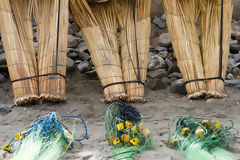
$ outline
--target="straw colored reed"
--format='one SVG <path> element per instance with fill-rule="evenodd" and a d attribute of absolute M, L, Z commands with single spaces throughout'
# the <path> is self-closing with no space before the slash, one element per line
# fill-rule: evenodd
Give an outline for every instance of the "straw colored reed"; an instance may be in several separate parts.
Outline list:
<path fill-rule="evenodd" d="M 114 9 L 117 15 L 120 31 L 121 56 L 123 77 L 124 77 L 124 81 L 132 81 L 139 80 L 144 83 L 146 79 L 147 67 L 148 61 L 149 39 L 151 29 L 150 24 L 150 16 L 151 0 L 144 1 L 142 0 L 113 0 L 114 5 Z M 129 102 L 144 101 L 143 97 L 144 95 L 144 85 L 140 83 L 125 83 L 127 95 L 129 96 L 128 100 Z M 133 13 L 135 7 L 135 24 L 134 21 L 134 11 Z"/>
<path fill-rule="evenodd" d="M 221 7 L 221 1 L 204 0 L 199 1 L 201 8 L 201 48 L 202 52 L 204 69 L 205 73 L 205 78 L 218 77 L 219 75 L 219 67 L 220 33 L 220 29 Z M 226 79 L 225 78 L 228 60 L 229 48 L 229 44 L 231 36 L 231 25 L 232 15 L 233 9 L 231 0 L 224 0 L 223 15 L 223 48 L 222 71 L 222 78 Z M 224 82 L 221 80 L 206 80 L 207 90 L 207 96 L 222 97 L 227 96 L 224 93 Z"/>
<path fill-rule="evenodd" d="M 186 81 L 198 79 L 213 78 L 219 76 L 219 60 L 220 38 L 220 22 L 221 12 L 220 1 L 202 0 L 163 0 L 163 4 L 166 15 L 168 26 L 179 67 L 183 75 L 184 80 Z M 185 85 L 188 93 L 187 98 L 196 98 L 203 95 L 218 97 L 222 97 L 226 95 L 223 92 L 224 84 L 222 80 L 209 80 L 205 81 L 200 81 L 188 83 Z M 224 52 L 223 55 L 222 78 L 225 78 L 226 69 L 230 37 L 231 13 L 232 13 L 231 2 L 226 0 L 224 6 L 224 17 L 223 48 Z M 201 50 L 199 46 L 198 35 L 196 27 L 196 22 L 201 11 L 201 30 L 202 34 L 201 39 Z"/>
<path fill-rule="evenodd" d="M 27 77 L 36 76 L 37 74 L 37 68 L 35 56 L 35 52 L 33 44 L 32 17 L 32 5 L 31 0 L 0 0 L 0 28 L 2 35 L 6 57 L 8 65 L 10 76 L 12 81 L 23 78 Z M 21 105 L 36 101 L 38 98 L 38 78 L 33 78 L 35 79 L 31 79 L 13 82 L 12 84 L 14 97 L 15 97 L 14 101 L 15 105 Z"/>
<path fill-rule="evenodd" d="M 184 81 L 186 81 L 205 78 L 203 66 L 202 62 L 202 58 L 200 50 L 197 30 L 196 26 L 196 22 L 198 18 L 200 11 L 199 5 L 197 0 L 162 0 L 166 16 L 169 31 L 176 56 L 178 61 L 178 65 L 180 69 L 183 76 Z M 204 81 L 197 81 L 199 82 L 194 82 L 186 84 L 187 94 L 188 92 L 187 98 L 196 98 L 206 93 L 206 85 Z"/>
<path fill-rule="evenodd" d="M 71 10 L 76 22 L 81 28 L 83 35 L 85 41 L 89 50 L 99 78 L 103 87 L 110 84 L 119 82 L 123 82 L 121 66 L 120 60 L 118 43 L 117 38 L 117 21 L 116 17 L 113 12 L 112 1 L 105 3 L 98 4 L 96 3 L 92 3 L 88 4 L 86 0 L 70 0 L 70 4 Z M 104 89 L 105 102 L 109 102 L 117 100 L 122 100 L 126 99 L 127 95 L 125 93 L 124 84 L 119 84 L 117 85 L 113 85 Z"/>
<path fill-rule="evenodd" d="M 36 0 L 35 3 L 35 17 L 38 27 L 38 61 L 39 75 L 42 75 L 54 73 L 58 73 L 64 76 L 66 75 L 67 44 L 68 38 L 68 0 L 61 0 L 60 3 L 59 28 L 59 39 L 57 39 L 58 31 L 58 19 L 59 5 L 58 0 Z M 39 76 L 39 92 L 40 98 L 44 101 L 49 101 L 54 102 L 65 101 L 65 93 L 66 91 L 65 86 L 66 86 L 64 77 L 57 75 L 50 75 L 46 76 Z M 58 48 L 58 53 L 57 50 L 57 42 L 59 43 Z"/>

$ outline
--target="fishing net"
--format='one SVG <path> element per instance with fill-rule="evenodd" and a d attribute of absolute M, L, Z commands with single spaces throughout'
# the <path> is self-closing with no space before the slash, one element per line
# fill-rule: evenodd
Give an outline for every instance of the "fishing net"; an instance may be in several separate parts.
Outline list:
<path fill-rule="evenodd" d="M 149 129 L 145 129 L 142 122 L 142 116 L 137 109 L 129 105 L 117 102 L 113 102 L 115 103 L 111 104 L 106 113 L 105 118 L 105 128 L 106 138 L 110 145 L 114 146 L 114 148 L 110 154 L 109 159 L 113 160 L 128 159 L 130 160 L 134 158 L 136 154 L 143 151 L 148 150 L 152 148 L 152 144 L 151 133 Z"/>
<path fill-rule="evenodd" d="M 168 143 L 169 147 L 174 148 L 172 149 L 178 150 L 189 160 L 235 160 L 231 153 L 223 149 L 231 143 L 238 132 L 236 128 L 234 128 L 234 124 L 232 120 L 226 120 L 222 123 L 215 120 L 208 120 L 204 118 L 198 117 L 194 117 L 191 115 L 187 115 L 183 116 L 176 116 L 172 117 L 169 121 L 169 136 Z M 171 129 L 171 122 L 176 122 L 176 127 L 175 132 L 176 133 L 172 134 Z"/>
<path fill-rule="evenodd" d="M 52 112 L 42 118 L 41 118 L 29 126 L 27 127 L 26 131 L 20 133 L 15 135 L 15 137 L 11 140 L 9 144 L 5 145 L 3 149 L 9 151 L 13 153 L 13 160 L 56 160 L 60 158 L 67 150 L 73 147 L 73 141 L 81 141 L 87 138 L 87 129 L 86 125 L 84 121 L 81 117 L 75 116 L 58 115 Z M 79 119 L 85 129 L 84 136 L 81 138 L 76 138 L 76 133 L 74 129 L 75 123 L 74 123 L 71 131 L 62 123 L 64 118 L 68 118 Z"/>

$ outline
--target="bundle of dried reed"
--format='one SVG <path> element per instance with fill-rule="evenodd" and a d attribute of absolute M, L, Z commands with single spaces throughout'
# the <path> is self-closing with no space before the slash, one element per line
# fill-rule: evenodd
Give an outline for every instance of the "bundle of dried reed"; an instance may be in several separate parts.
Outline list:
<path fill-rule="evenodd" d="M 32 0 L 0 0 L 0 28 L 4 45 L 5 52 L 9 70 L 10 75 L 12 82 L 13 91 L 15 99 L 14 100 L 15 105 L 22 105 L 34 102 L 38 100 L 38 80 L 35 76 L 37 76 L 37 66 L 35 56 L 35 52 L 33 42 L 32 17 Z M 26 77 L 34 77 L 36 78 L 28 78 Z"/>
<path fill-rule="evenodd" d="M 221 1 L 205 0 L 199 1 L 201 8 L 201 47 L 203 59 L 203 63 L 205 74 L 205 78 L 221 77 L 221 78 L 225 79 L 226 72 L 228 60 L 229 50 L 229 44 L 231 36 L 231 25 L 232 15 L 233 9 L 231 0 L 223 0 L 223 25 L 222 50 L 220 52 L 221 38 Z M 207 97 L 211 96 L 216 97 L 225 97 L 224 90 L 224 84 L 223 80 L 219 79 L 213 80 L 206 80 L 207 90 Z M 222 55 L 221 54 L 222 51 Z"/>
<path fill-rule="evenodd" d="M 38 52 L 39 84 L 39 92 L 40 98 L 44 101 L 57 102 L 66 100 L 65 95 L 66 90 L 65 87 L 66 86 L 64 77 L 66 74 L 67 47 L 68 35 L 68 1 L 64 0 L 58 1 L 60 0 L 36 0 L 35 3 L 34 13 L 35 17 L 38 27 Z"/>
<path fill-rule="evenodd" d="M 167 23 L 172 42 L 176 56 L 178 61 L 178 65 L 183 75 L 183 78 L 185 82 L 198 79 L 203 79 L 205 78 L 203 66 L 202 62 L 202 58 L 200 50 L 197 30 L 196 26 L 196 22 L 200 13 L 200 9 L 198 4 L 198 0 L 162 0 L 166 16 Z M 204 81 L 193 81 L 186 84 L 187 94 L 188 92 L 187 98 L 196 98 L 205 94 L 206 92 L 206 85 Z"/>
<path fill-rule="evenodd" d="M 225 78 L 229 47 L 232 12 L 232 1 L 224 0 L 223 11 L 224 11 L 223 18 L 223 23 L 221 23 L 221 15 L 222 11 L 221 6 L 221 1 L 205 0 L 163 0 L 164 7 L 169 30 L 180 69 L 186 82 L 186 86 L 188 94 L 187 98 L 196 98 L 203 95 L 217 97 L 222 97 L 227 96 L 223 93 L 224 85 L 223 81 Z M 196 22 L 201 11 L 201 51 L 199 45 L 198 36 L 196 28 Z M 222 41 L 221 40 L 221 24 L 223 24 Z M 222 43 L 223 45 L 222 51 L 220 51 Z"/>
<path fill-rule="evenodd" d="M 83 35 L 85 41 L 89 50 L 99 78 L 104 89 L 105 102 L 109 102 L 117 100 L 122 100 L 126 99 L 127 95 L 125 93 L 124 85 L 122 84 L 123 80 L 120 60 L 118 43 L 117 38 L 117 21 L 116 16 L 113 12 L 112 0 L 106 3 L 102 3 L 98 4 L 96 3 L 92 3 L 88 4 L 86 0 L 70 0 L 70 4 L 71 10 L 76 22 L 81 28 Z"/>
<path fill-rule="evenodd" d="M 140 0 L 112 0 L 114 5 L 114 9 L 117 15 L 120 31 L 121 56 L 123 76 L 124 78 L 126 89 L 127 95 L 129 96 L 128 100 L 129 102 L 144 101 L 143 97 L 144 95 L 144 83 L 146 79 L 147 66 L 148 62 L 149 38 L 151 29 L 150 24 L 150 16 L 151 0 L 146 1 Z"/>

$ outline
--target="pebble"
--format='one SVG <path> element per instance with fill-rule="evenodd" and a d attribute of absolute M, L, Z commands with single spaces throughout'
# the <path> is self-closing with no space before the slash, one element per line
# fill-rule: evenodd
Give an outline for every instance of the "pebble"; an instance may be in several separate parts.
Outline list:
<path fill-rule="evenodd" d="M 168 75 L 168 78 L 170 78 L 174 77 L 178 79 L 179 79 L 183 78 L 182 74 L 178 72 L 173 72 L 175 73 L 170 73 L 172 74 Z"/>
<path fill-rule="evenodd" d="M 153 49 L 156 51 L 160 52 L 167 51 L 167 48 L 165 47 L 157 46 Z"/>
<path fill-rule="evenodd" d="M 148 66 L 148 70 L 153 70 L 162 68 L 166 67 L 166 63 L 163 58 L 150 52 L 148 56 L 149 63 Z"/>
<path fill-rule="evenodd" d="M 169 67 L 168 70 L 168 74 L 171 74 L 175 72 L 180 72 L 180 70 L 178 66 L 176 65 L 178 64 L 173 64 L 173 66 Z"/>
<path fill-rule="evenodd" d="M 165 77 L 164 77 L 160 80 L 163 82 L 167 85 L 169 86 L 171 84 L 171 80 L 169 78 Z"/>
<path fill-rule="evenodd" d="M 231 58 L 229 58 L 228 61 L 228 66 L 232 68 L 236 63 L 235 59 Z"/>
<path fill-rule="evenodd" d="M 162 20 L 155 16 L 152 18 L 152 23 L 159 27 L 160 29 L 164 29 L 168 27 L 167 26 L 166 22 Z"/>
<path fill-rule="evenodd" d="M 84 61 L 89 59 L 90 57 L 90 55 L 86 52 L 79 50 L 77 52 L 80 59 L 80 60 Z"/>
<path fill-rule="evenodd" d="M 238 62 L 236 63 L 240 62 L 240 50 L 239 53 L 234 55 L 233 55 L 235 62 Z"/>
<path fill-rule="evenodd" d="M 147 75 L 152 78 L 155 79 L 162 79 L 162 78 L 167 76 L 167 71 L 164 69 L 156 69 L 158 70 L 150 71 L 148 72 Z"/>
<path fill-rule="evenodd" d="M 80 73 L 84 73 L 90 70 L 91 68 L 91 67 L 88 61 L 84 61 L 80 63 L 77 65 L 77 68 Z"/>
<path fill-rule="evenodd" d="M 165 61 L 168 67 L 169 68 L 173 66 L 174 65 L 172 61 L 170 59 L 166 58 Z"/>
<path fill-rule="evenodd" d="M 6 82 L 6 78 L 0 73 L 0 83 L 2 83 Z"/>
<path fill-rule="evenodd" d="M 70 72 L 75 70 L 75 66 L 74 68 L 75 64 L 74 62 L 71 58 L 67 57 L 67 67 L 66 68 L 67 72 Z"/>
<path fill-rule="evenodd" d="M 75 48 L 79 45 L 80 41 L 81 43 L 80 38 L 70 35 L 68 37 L 68 48 Z"/>
<path fill-rule="evenodd" d="M 70 52 L 70 54 L 69 52 L 67 56 L 70 57 L 68 58 L 74 59 L 78 58 L 78 54 L 75 52 Z"/>
<path fill-rule="evenodd" d="M 6 58 L 5 54 L 0 54 L 0 65 L 6 65 L 7 64 L 6 59 Z"/>
<path fill-rule="evenodd" d="M 170 37 L 169 33 L 162 33 L 159 38 L 160 45 L 163 47 L 170 47 L 172 43 Z"/>
<path fill-rule="evenodd" d="M 225 80 L 225 85 L 228 86 L 233 86 L 240 85 L 240 81 L 238 80 Z"/>
<path fill-rule="evenodd" d="M 10 113 L 13 107 L 13 105 L 10 105 L 0 104 L 0 115 L 4 115 L 9 113 L 9 111 Z"/>
<path fill-rule="evenodd" d="M 77 24 L 73 23 L 69 25 L 69 28 L 73 30 L 73 33 L 77 33 L 81 30 L 80 29 Z"/>
<path fill-rule="evenodd" d="M 232 73 L 228 73 L 226 77 L 227 80 L 234 80 L 234 77 Z"/>
<path fill-rule="evenodd" d="M 187 94 L 184 80 L 183 79 L 179 79 L 175 81 L 173 83 L 172 81 L 171 88 L 170 89 L 172 93 L 177 93 L 182 95 L 186 95 Z"/>
<path fill-rule="evenodd" d="M 230 46 L 230 52 L 234 54 L 235 54 L 239 53 L 240 49 L 240 44 L 234 44 Z"/>

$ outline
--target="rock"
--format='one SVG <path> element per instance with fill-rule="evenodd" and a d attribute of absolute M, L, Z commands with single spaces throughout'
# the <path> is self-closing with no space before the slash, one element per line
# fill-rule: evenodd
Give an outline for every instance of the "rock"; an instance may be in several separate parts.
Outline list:
<path fill-rule="evenodd" d="M 233 68 L 238 67 L 240 66 L 240 62 L 236 63 L 233 67 Z"/>
<path fill-rule="evenodd" d="M 153 49 L 156 51 L 160 52 L 167 51 L 167 48 L 165 47 L 157 46 Z"/>
<path fill-rule="evenodd" d="M 78 52 L 78 50 L 86 52 L 88 52 L 89 54 L 88 49 L 85 43 L 86 42 L 81 42 L 76 48 L 75 50 L 77 50 L 76 52 Z"/>
<path fill-rule="evenodd" d="M 228 65 L 229 67 L 233 67 L 236 63 L 235 59 L 229 58 L 228 61 Z"/>
<path fill-rule="evenodd" d="M 163 82 L 167 85 L 169 86 L 171 84 L 171 80 L 169 78 L 165 77 L 164 77 L 160 80 Z"/>
<path fill-rule="evenodd" d="M 164 13 L 161 17 L 162 20 L 165 21 L 166 21 L 166 15 Z"/>
<path fill-rule="evenodd" d="M 89 59 L 90 57 L 91 56 L 87 53 L 83 51 L 79 50 L 77 51 L 79 52 L 77 52 L 80 59 L 80 60 L 84 61 Z"/>
<path fill-rule="evenodd" d="M 84 73 L 90 70 L 91 68 L 91 67 L 88 61 L 84 61 L 80 63 L 77 65 L 77 68 L 80 73 Z"/>
<path fill-rule="evenodd" d="M 169 33 L 162 33 L 159 38 L 160 44 L 161 46 L 166 47 L 170 47 L 172 43 L 171 42 L 170 36 Z"/>
<path fill-rule="evenodd" d="M 148 56 L 149 63 L 148 66 L 148 70 L 153 70 L 162 68 L 166 67 L 166 63 L 163 58 L 150 52 Z"/>
<path fill-rule="evenodd" d="M 233 69 L 233 73 L 232 73 L 234 77 L 238 78 L 240 75 L 240 69 L 238 67 L 234 67 Z"/>
<path fill-rule="evenodd" d="M 34 42 L 34 45 L 35 53 L 38 53 L 38 43 L 36 42 Z"/>
<path fill-rule="evenodd" d="M 72 29 L 70 28 L 68 28 L 68 35 L 73 35 L 74 33 Z"/>
<path fill-rule="evenodd" d="M 186 95 L 187 94 L 184 80 L 182 79 L 181 79 L 174 81 L 173 83 L 172 81 L 171 88 L 170 89 L 172 93 L 177 93 L 182 95 Z"/>
<path fill-rule="evenodd" d="M 68 37 L 68 48 L 74 48 L 78 46 L 80 42 L 80 38 L 70 35 Z"/>
<path fill-rule="evenodd" d="M 0 65 L 6 65 L 7 64 L 6 59 L 6 58 L 5 54 L 0 54 Z"/>
<path fill-rule="evenodd" d="M 77 33 L 81 30 L 80 29 L 77 24 L 73 23 L 71 24 L 70 24 L 69 28 L 73 30 L 73 33 Z"/>
<path fill-rule="evenodd" d="M 149 82 L 148 87 L 149 85 L 149 89 L 150 88 L 153 90 L 166 89 L 167 87 L 165 83 L 159 79 L 150 79 Z"/>
<path fill-rule="evenodd" d="M 225 80 L 225 85 L 228 86 L 235 86 L 240 84 L 240 81 L 238 80 Z"/>
<path fill-rule="evenodd" d="M 71 13 L 69 13 L 69 21 L 70 23 L 74 23 L 74 19 Z"/>
<path fill-rule="evenodd" d="M 234 76 L 230 73 L 228 73 L 226 77 L 227 80 L 234 80 Z"/>
<path fill-rule="evenodd" d="M 74 59 L 78 58 L 78 54 L 75 52 L 70 52 L 70 54 L 69 52 L 67 56 L 70 57 L 68 58 Z"/>
<path fill-rule="evenodd" d="M 3 44 L 4 43 L 0 42 L 0 49 L 3 49 Z"/>
<path fill-rule="evenodd" d="M 167 26 L 166 22 L 162 20 L 155 16 L 152 18 L 152 23 L 156 25 L 161 29 L 163 29 L 167 28 Z"/>
<path fill-rule="evenodd" d="M 240 62 L 240 53 L 238 54 L 236 54 L 232 57 L 234 57 L 235 62 L 238 62 L 236 63 Z"/>
<path fill-rule="evenodd" d="M 66 68 L 67 72 L 70 72 L 75 70 L 75 66 L 74 68 L 75 64 L 74 62 L 71 58 L 67 57 L 67 64 Z"/>
<path fill-rule="evenodd" d="M 3 83 L 7 80 L 6 79 L 0 72 L 0 83 Z"/>
<path fill-rule="evenodd" d="M 82 32 L 80 30 L 79 32 L 74 35 L 78 37 L 81 39 L 81 42 L 84 42 L 84 40 L 82 36 Z"/>
<path fill-rule="evenodd" d="M 239 53 L 240 49 L 240 44 L 234 44 L 230 46 L 230 52 L 234 54 L 235 54 Z"/>
<path fill-rule="evenodd" d="M 0 104 L 0 115 L 4 115 L 9 113 L 9 111 L 10 113 L 13 107 L 13 105 L 8 105 Z"/>
<path fill-rule="evenodd" d="M 232 30 L 231 31 L 231 39 L 236 40 L 237 33 Z"/>
<path fill-rule="evenodd" d="M 156 69 L 158 70 L 150 71 L 148 72 L 147 75 L 148 76 L 154 79 L 162 79 L 163 77 L 167 77 L 167 71 L 164 69 Z"/>
<path fill-rule="evenodd" d="M 236 40 L 240 41 L 240 33 L 239 31 L 236 35 Z"/>
<path fill-rule="evenodd" d="M 33 32 L 33 41 L 36 42 L 37 42 L 37 37 L 38 33 L 37 32 Z"/>
<path fill-rule="evenodd" d="M 166 58 L 165 61 L 168 67 L 169 68 L 173 66 L 174 65 L 172 61 L 170 59 Z"/>
<path fill-rule="evenodd" d="M 240 89 L 240 84 L 239 84 L 235 86 L 238 87 L 236 88 Z"/>
<path fill-rule="evenodd" d="M 158 55 L 163 58 L 166 59 L 169 55 L 168 51 L 162 51 L 158 53 L 155 54 Z"/>
<path fill-rule="evenodd" d="M 178 66 L 176 65 L 178 64 L 173 64 L 173 66 L 169 67 L 168 70 L 168 74 L 171 74 L 175 72 L 180 72 L 180 70 Z"/>
<path fill-rule="evenodd" d="M 183 78 L 182 74 L 178 72 L 175 72 L 173 73 L 169 75 L 168 74 L 168 78 L 170 78 L 174 77 L 178 79 L 179 79 Z"/>
<path fill-rule="evenodd" d="M 229 44 L 231 45 L 229 46 L 234 45 L 238 44 L 238 40 L 231 40 Z"/>

